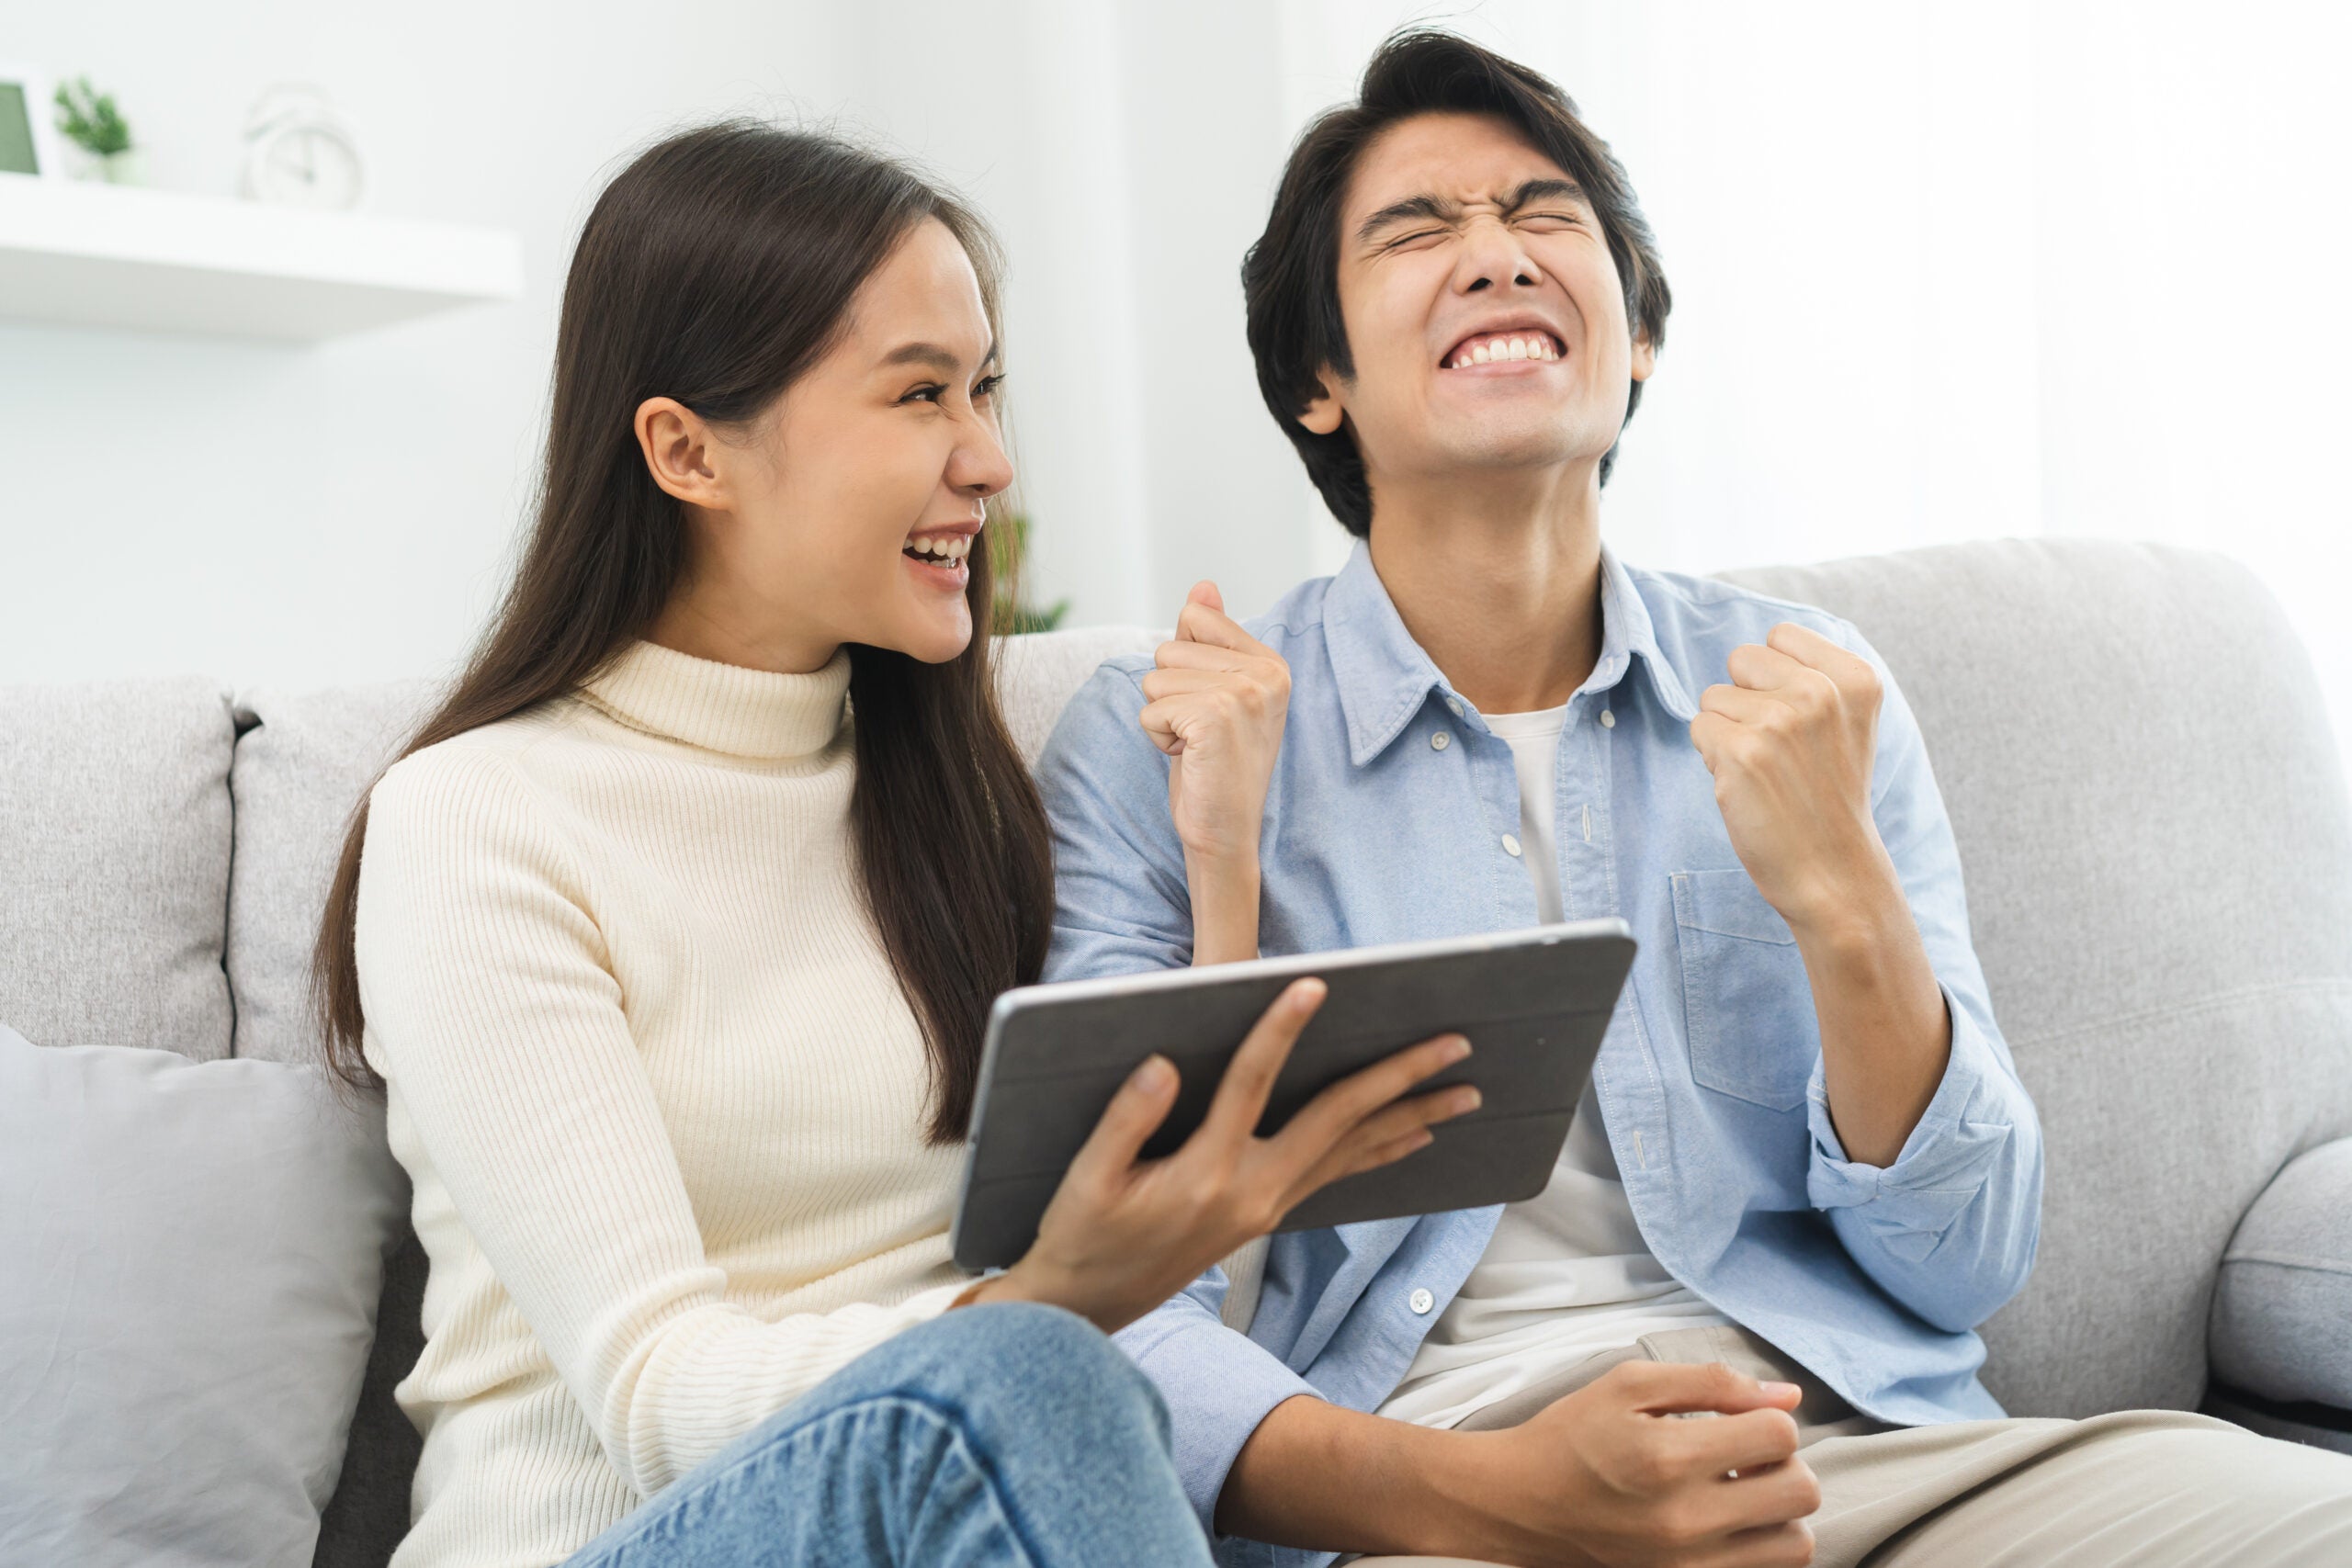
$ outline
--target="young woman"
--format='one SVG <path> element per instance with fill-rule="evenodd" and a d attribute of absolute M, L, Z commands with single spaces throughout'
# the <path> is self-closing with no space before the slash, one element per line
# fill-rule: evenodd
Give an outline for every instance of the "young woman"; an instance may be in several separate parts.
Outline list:
<path fill-rule="evenodd" d="M 945 1235 L 988 1003 L 1040 972 L 1054 900 L 1042 807 L 993 705 L 986 503 L 1012 477 L 999 434 L 992 251 L 972 214 L 889 162 L 824 138 L 735 124 L 683 134 L 647 152 L 602 194 L 577 245 L 562 305 L 543 500 L 514 582 L 463 679 L 378 784 L 347 840 L 317 953 L 331 1063 L 350 1081 L 381 1089 L 429 1265 L 424 1352 L 399 1395 L 425 1438 L 400 1568 L 817 1563 L 1206 1563 L 1206 1544 L 1170 1468 L 1164 1413 L 1104 1334 L 1132 1321 L 1328 1180 L 1409 1153 L 1469 1092 L 1399 1097 L 1467 1046 L 1430 1041 L 1329 1091 L 1272 1139 L 1253 1132 L 1273 1076 L 1320 991 L 1295 986 L 1243 1043 L 1204 1129 L 1166 1160 L 1138 1157 L 1176 1090 L 1168 1063 L 1148 1061 L 1117 1095 L 1018 1266 L 975 1284 L 953 1270 Z"/>

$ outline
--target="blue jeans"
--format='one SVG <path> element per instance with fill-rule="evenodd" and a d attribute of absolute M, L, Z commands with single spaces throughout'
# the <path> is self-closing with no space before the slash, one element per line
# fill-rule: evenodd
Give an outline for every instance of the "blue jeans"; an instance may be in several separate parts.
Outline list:
<path fill-rule="evenodd" d="M 872 1350 L 710 1459 L 574 1554 L 563 1568 L 1100 1568 L 1112 1563 L 1209 1568 L 1209 1546 L 1172 1468 L 1168 1413 L 1150 1383 L 1092 1325 L 1059 1308 L 1009 1303 L 954 1310 Z"/>

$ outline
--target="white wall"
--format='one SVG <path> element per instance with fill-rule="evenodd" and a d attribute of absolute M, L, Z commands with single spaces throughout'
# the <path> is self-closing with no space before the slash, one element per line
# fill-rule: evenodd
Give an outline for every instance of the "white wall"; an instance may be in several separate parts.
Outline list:
<path fill-rule="evenodd" d="M 613 6 L 431 0 L 385 33 L 266 0 L 203 7 L 126 0 L 90 17 L 54 7 L 0 28 L 0 53 L 92 73 L 123 94 L 160 185 L 229 191 L 243 107 L 267 81 L 322 81 L 362 127 L 383 212 L 518 226 L 531 275 L 525 300 L 301 351 L 0 326 L 0 680 L 196 667 L 239 680 L 322 682 L 428 670 L 457 656 L 484 609 L 528 491 L 561 268 L 574 225 L 613 161 L 668 124 L 741 107 L 828 116 L 910 151 L 975 196 L 1008 240 L 1010 398 L 1046 596 L 1071 595 L 1078 620 L 1165 621 L 1193 578 L 1214 574 L 1245 612 L 1344 552 L 1257 397 L 1243 341 L 1237 271 L 1290 141 L 1310 112 L 1348 94 L 1366 52 L 1391 26 L 1433 9 L 1372 0 L 993 3 L 681 0 L 659 18 Z M 2296 617 L 2352 733 L 2352 620 L 2334 609 L 2352 571 L 2352 502 L 2335 468 L 2352 414 L 2352 318 L 2336 276 L 2350 231 L 2336 197 L 2352 116 L 2328 73 L 2352 49 L 2343 12 L 2302 6 L 1854 0 L 1625 6 L 1595 0 L 1491 0 L 1449 19 L 1556 76 L 1622 153 L 1659 232 L 1677 299 L 1668 346 L 1609 495 L 1607 528 L 1630 558 L 1693 570 L 2004 534 L 2100 533 L 2222 548 L 2253 564 Z"/>
<path fill-rule="evenodd" d="M 101 12 L 51 8 L 0 26 L 0 54 L 92 76 L 119 96 L 141 142 L 147 184 L 227 196 L 235 192 L 243 112 L 268 83 L 318 82 L 359 130 L 377 212 L 518 229 L 527 268 L 525 298 L 310 348 L 0 324 L 0 680 L 53 680 L 201 669 L 232 682 L 317 684 L 444 669 L 460 656 L 493 600 L 531 493 L 563 266 L 594 193 L 631 151 L 673 125 L 742 110 L 834 126 L 908 152 L 968 191 L 1001 227 L 1012 255 L 1007 335 L 1022 498 L 1039 520 L 1034 600 L 1071 597 L 1078 620 L 1166 620 L 1192 580 L 1214 573 L 1251 610 L 1331 555 L 1290 450 L 1259 407 L 1239 323 L 1238 266 L 1287 137 L 1269 55 L 1252 67 L 1257 9 L 1230 0 L 1182 13 L 1066 0 L 967 6 L 692 0 L 660 17 L 611 4 L 430 3 L 404 9 L 395 29 L 282 0 L 229 0 L 197 11 L 161 0 L 126 0 Z M 1204 79 L 1232 94 L 1233 114 L 1192 114 Z M 1236 40 L 1251 90 L 1234 85 Z"/>
<path fill-rule="evenodd" d="M 685 118 L 841 96 L 840 6 L 806 0 L 701 0 L 669 14 L 598 0 L 415 0 L 398 7 L 320 6 L 291 0 L 118 0 L 103 6 L 9 6 L 0 25 L 0 55 L 92 78 L 117 95 L 142 142 L 149 184 L 226 196 L 236 191 L 243 114 L 266 85 L 288 80 L 322 84 L 359 133 L 377 212 L 514 228 L 524 239 L 526 296 L 326 344 L 293 347 L 0 323 L 0 680 L 49 680 L 198 670 L 236 683 L 317 684 L 440 670 L 460 655 L 489 606 L 530 492 L 563 269 L 577 224 L 616 157 Z"/>
<path fill-rule="evenodd" d="M 1166 624 L 1194 580 L 1217 578 L 1235 609 L 1253 612 L 1326 562 L 1338 526 L 1322 514 L 1288 445 L 1263 411 L 1242 331 L 1239 257 L 1259 229 L 1295 125 L 1281 94 L 1283 51 L 1268 32 L 1268 6 L 1248 0 L 1196 0 L 1184 6 L 1109 5 L 1098 0 L 1019 0 L 993 6 L 879 6 L 864 8 L 851 115 L 975 197 L 1000 228 L 1012 259 L 1007 299 L 1008 390 L 1024 505 L 1035 514 L 1037 600 L 1071 596 L 1079 619 Z"/>
<path fill-rule="evenodd" d="M 2006 535 L 2080 534 L 2152 539 L 2235 555 L 2263 577 L 2296 623 L 2333 697 L 2338 738 L 2352 738 L 2352 619 L 2337 608 L 2352 582 L 2352 491 L 2341 475 L 2352 418 L 2352 304 L 2342 281 L 2352 217 L 2340 198 L 2352 128 L 2339 65 L 2352 55 L 2352 13 L 2332 6 L 2103 0 L 1665 5 L 1498 0 L 1452 23 L 1555 76 L 1620 152 L 1659 235 L 1676 299 L 1668 344 L 1608 493 L 1604 526 L 1623 553 L 1646 564 L 1698 571 Z M 1293 73 L 1333 97 L 1384 29 L 1431 7 L 1284 0 Z"/>

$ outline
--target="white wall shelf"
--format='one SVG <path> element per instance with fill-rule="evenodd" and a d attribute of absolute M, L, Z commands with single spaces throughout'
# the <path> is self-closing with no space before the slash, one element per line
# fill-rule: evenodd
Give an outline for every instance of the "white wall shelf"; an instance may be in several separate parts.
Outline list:
<path fill-rule="evenodd" d="M 419 222 L 356 213 L 320 212 L 176 193 L 0 174 L 0 317 L 34 321 L 305 342 L 327 340 L 472 303 L 515 299 L 523 288 L 520 242 L 511 231 Z"/>

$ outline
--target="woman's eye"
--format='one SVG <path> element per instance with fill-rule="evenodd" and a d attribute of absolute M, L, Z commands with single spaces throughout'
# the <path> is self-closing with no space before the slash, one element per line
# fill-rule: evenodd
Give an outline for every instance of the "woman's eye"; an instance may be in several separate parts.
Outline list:
<path fill-rule="evenodd" d="M 1540 211 L 1522 215 L 1519 220 L 1522 223 L 1550 223 L 1574 226 L 1579 221 L 1578 215 L 1570 212 L 1557 211 Z"/>
<path fill-rule="evenodd" d="M 993 395 L 1005 378 L 1001 372 L 983 378 L 974 385 L 972 396 L 975 401 L 982 400 Z"/>
<path fill-rule="evenodd" d="M 912 400 L 923 400 L 936 402 L 945 390 L 944 386 L 935 383 L 919 386 L 907 392 L 899 400 L 903 402 Z"/>

